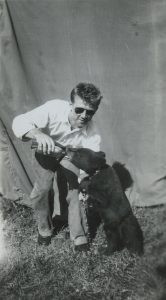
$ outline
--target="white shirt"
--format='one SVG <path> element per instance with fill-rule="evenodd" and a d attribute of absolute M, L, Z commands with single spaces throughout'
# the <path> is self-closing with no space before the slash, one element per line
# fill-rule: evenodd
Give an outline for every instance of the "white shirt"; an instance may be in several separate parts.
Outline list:
<path fill-rule="evenodd" d="M 95 127 L 94 122 L 91 120 L 86 126 L 82 128 L 78 128 L 71 130 L 71 126 L 68 119 L 69 113 L 71 108 L 69 102 L 63 100 L 55 99 L 56 100 L 51 100 L 40 106 L 24 114 L 22 114 L 14 118 L 12 128 L 14 133 L 18 138 L 22 139 L 25 134 L 34 128 L 38 128 L 42 129 L 44 133 L 48 134 L 50 136 L 56 141 L 60 143 L 65 146 L 69 146 L 80 147 L 88 148 L 95 151 L 99 151 L 100 149 L 101 138 Z"/>

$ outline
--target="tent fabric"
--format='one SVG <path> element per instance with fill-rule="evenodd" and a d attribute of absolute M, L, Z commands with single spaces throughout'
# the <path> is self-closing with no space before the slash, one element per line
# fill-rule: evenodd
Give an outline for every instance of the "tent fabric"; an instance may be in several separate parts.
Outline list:
<path fill-rule="evenodd" d="M 0 2 L 1 17 L 0 22 L 0 107 L 1 128 L 0 139 L 0 193 L 11 199 L 27 199 L 34 182 L 33 167 L 31 163 L 31 156 L 30 143 L 20 142 L 14 135 L 11 129 L 12 121 L 15 116 L 25 112 L 51 99 L 69 99 L 70 91 L 78 82 L 85 81 L 92 82 L 100 88 L 104 97 L 100 108 L 95 118 L 102 136 L 102 150 L 106 152 L 107 160 L 109 164 L 116 160 L 126 164 L 134 180 L 134 184 L 128 195 L 132 204 L 139 206 L 148 206 L 166 203 L 166 141 L 165 137 L 166 117 L 166 102 L 164 98 L 165 92 L 166 38 L 164 33 L 166 24 L 166 2 L 162 0 L 155 1 L 133 0 L 60 0 L 9 0 Z"/>
<path fill-rule="evenodd" d="M 0 123 L 0 179 L 1 177 L 0 184 L 0 190 L 1 196 L 2 194 L 4 198 L 11 199 L 19 201 L 19 203 L 30 206 L 31 208 L 31 203 L 28 195 L 32 188 L 32 185 L 30 181 L 25 176 L 26 171 L 25 170 L 21 163 L 12 143 L 9 136 L 8 137 L 7 130 L 1 120 Z"/>

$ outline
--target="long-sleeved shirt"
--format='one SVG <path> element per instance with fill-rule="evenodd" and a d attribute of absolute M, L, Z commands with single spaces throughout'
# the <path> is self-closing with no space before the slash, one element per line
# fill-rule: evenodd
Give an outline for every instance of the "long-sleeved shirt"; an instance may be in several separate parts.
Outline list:
<path fill-rule="evenodd" d="M 35 128 L 39 128 L 43 130 L 43 132 L 47 134 L 55 140 L 65 146 L 71 145 L 75 147 L 83 147 L 88 148 L 95 151 L 99 151 L 100 149 L 101 138 L 94 124 L 94 122 L 92 119 L 84 128 L 77 128 L 72 130 L 68 118 L 71 107 L 69 102 L 63 100 L 55 99 L 56 100 L 51 100 L 40 106 L 24 114 L 22 114 L 14 118 L 12 128 L 14 133 L 18 138 L 23 139 L 24 135 L 31 130 Z"/>

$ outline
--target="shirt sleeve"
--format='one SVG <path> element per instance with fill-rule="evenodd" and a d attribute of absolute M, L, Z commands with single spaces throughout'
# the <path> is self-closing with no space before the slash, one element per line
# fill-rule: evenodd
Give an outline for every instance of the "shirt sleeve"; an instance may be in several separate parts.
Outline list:
<path fill-rule="evenodd" d="M 99 134 L 95 134 L 94 136 L 90 138 L 85 142 L 85 146 L 84 147 L 88 148 L 96 152 L 100 151 L 101 145 L 101 136 Z"/>
<path fill-rule="evenodd" d="M 98 131 L 98 130 L 94 124 L 93 122 L 89 128 L 88 128 L 87 132 L 87 136 L 83 143 L 83 147 L 88 148 L 96 152 L 100 151 L 101 147 L 101 137 Z"/>
<path fill-rule="evenodd" d="M 44 128 L 48 125 L 49 121 L 50 101 L 49 101 L 44 104 L 24 114 L 22 114 L 14 118 L 12 126 L 12 129 L 14 133 L 18 138 L 22 139 L 23 135 L 24 135 L 31 130 L 35 128 Z"/>
<path fill-rule="evenodd" d="M 90 149 L 96 152 L 100 151 L 101 143 L 101 137 L 100 135 L 96 133 L 96 134 L 90 137 L 83 143 L 83 147 Z M 82 179 L 89 174 L 86 174 L 86 172 L 82 170 L 80 170 L 80 179 L 79 181 L 81 181 L 81 179 Z"/>

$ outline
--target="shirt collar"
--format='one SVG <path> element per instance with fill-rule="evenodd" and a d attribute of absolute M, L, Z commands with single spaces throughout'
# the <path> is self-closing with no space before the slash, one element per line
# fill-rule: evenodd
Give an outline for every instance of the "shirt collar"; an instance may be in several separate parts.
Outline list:
<path fill-rule="evenodd" d="M 72 132 L 70 133 L 75 132 L 80 132 L 86 136 L 87 136 L 87 126 L 86 126 L 82 128 L 76 128 L 70 131 Z M 71 129 L 71 127 L 69 121 L 66 123 L 68 123 L 68 127 L 69 125 Z"/>

